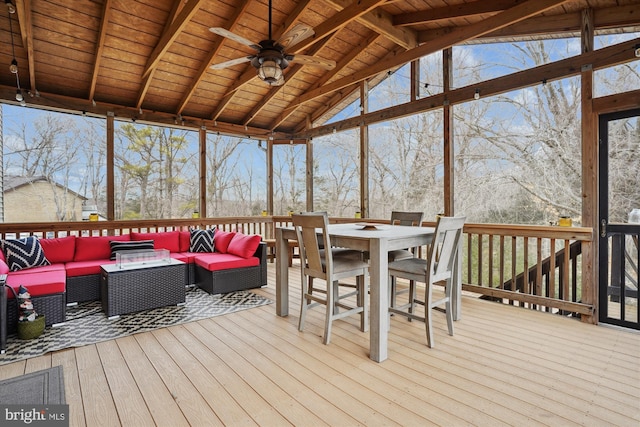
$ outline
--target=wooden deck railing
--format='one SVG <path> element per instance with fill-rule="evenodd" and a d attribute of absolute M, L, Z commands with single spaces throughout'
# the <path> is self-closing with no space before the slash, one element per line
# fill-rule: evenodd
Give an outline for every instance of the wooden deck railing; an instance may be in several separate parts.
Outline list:
<path fill-rule="evenodd" d="M 532 309 L 587 316 L 593 316 L 594 306 L 582 302 L 582 295 L 586 290 L 581 275 L 582 254 L 587 246 L 592 245 L 591 228 L 508 225 L 498 224 L 466 224 L 462 255 L 462 281 L 464 290 L 500 301 Z M 290 216 L 253 216 L 249 217 L 226 217 L 189 219 L 40 223 L 0 223 L 0 238 L 12 238 L 32 235 L 49 238 L 70 235 L 82 236 L 95 235 L 117 235 L 135 231 L 144 232 L 186 230 L 190 227 L 207 228 L 215 227 L 228 231 L 236 230 L 249 234 L 258 234 L 267 239 L 273 239 L 275 227 L 291 225 Z M 330 218 L 332 223 L 358 222 L 363 220 L 350 218 Z M 385 220 L 365 219 L 369 222 L 389 222 Z M 424 222 L 423 226 L 434 226 L 435 222 Z"/>
<path fill-rule="evenodd" d="M 591 228 L 468 224 L 465 228 L 465 235 L 463 261 L 463 289 L 472 292 L 501 301 L 533 309 L 556 312 L 562 314 L 571 314 L 589 316 L 593 315 L 594 307 L 581 301 L 583 293 L 591 291 L 584 287 L 588 280 L 582 281 L 582 253 L 586 253 L 586 246 L 592 245 L 592 232 Z"/>

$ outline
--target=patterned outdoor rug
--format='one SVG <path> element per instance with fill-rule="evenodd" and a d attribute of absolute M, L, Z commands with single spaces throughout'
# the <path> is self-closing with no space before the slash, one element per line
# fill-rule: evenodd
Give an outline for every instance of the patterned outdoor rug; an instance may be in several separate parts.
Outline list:
<path fill-rule="evenodd" d="M 0 356 L 0 365 L 38 356 L 50 352 L 72 347 L 77 347 L 117 338 L 133 334 L 235 312 L 272 303 L 269 299 L 247 291 L 241 291 L 217 295 L 209 294 L 196 287 L 186 289 L 186 304 L 182 306 L 170 306 L 124 315 L 110 321 L 103 312 L 100 301 L 79 304 L 74 307 L 67 307 L 65 324 L 54 327 L 47 327 L 40 337 L 30 340 L 20 340 L 15 333 L 8 336 L 6 353 Z"/>

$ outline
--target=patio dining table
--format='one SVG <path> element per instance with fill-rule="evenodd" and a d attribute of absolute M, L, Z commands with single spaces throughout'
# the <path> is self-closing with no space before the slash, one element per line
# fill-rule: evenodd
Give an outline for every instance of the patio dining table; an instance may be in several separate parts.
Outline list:
<path fill-rule="evenodd" d="M 349 224 L 330 224 L 328 229 L 332 246 L 369 251 L 370 291 L 370 358 L 379 363 L 387 358 L 387 337 L 389 325 L 388 306 L 389 279 L 388 274 L 388 251 L 414 247 L 431 244 L 435 229 L 432 227 L 421 227 L 378 224 L 373 228 L 351 223 Z M 288 261 L 286 257 L 276 257 L 276 315 L 287 316 L 289 308 L 288 299 L 289 292 L 288 269 Z M 296 240 L 294 227 L 278 227 L 276 231 L 276 254 L 287 254 L 289 240 Z M 454 278 L 453 301 L 453 316 L 455 321 L 460 318 L 460 296 L 461 292 L 460 267 L 459 260 L 456 264 L 456 274 Z"/>

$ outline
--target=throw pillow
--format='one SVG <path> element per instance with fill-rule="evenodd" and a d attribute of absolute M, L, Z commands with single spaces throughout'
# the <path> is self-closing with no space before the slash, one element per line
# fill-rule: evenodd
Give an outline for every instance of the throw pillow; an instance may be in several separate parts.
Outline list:
<path fill-rule="evenodd" d="M 130 241 L 130 235 L 128 234 L 117 236 L 103 236 L 81 237 L 76 237 L 74 261 L 83 261 L 106 260 L 110 258 L 111 252 L 110 241 Z"/>
<path fill-rule="evenodd" d="M 76 237 L 72 235 L 73 236 L 45 239 L 41 239 L 40 243 L 47 259 L 52 263 L 63 263 L 73 261 L 75 250 L 75 245 Z"/>
<path fill-rule="evenodd" d="M 190 245 L 189 252 L 214 252 L 214 243 L 215 229 L 207 229 L 203 230 L 197 229 L 190 229 Z"/>
<path fill-rule="evenodd" d="M 143 240 L 139 241 L 110 241 L 111 253 L 110 260 L 116 260 L 116 253 L 124 253 L 138 251 L 136 252 L 154 251 L 154 240 Z"/>
<path fill-rule="evenodd" d="M 34 236 L 24 238 L 4 240 L 2 242 L 2 250 L 5 254 L 6 262 L 11 271 L 18 271 L 24 269 L 40 266 L 45 266 L 50 264 L 43 251 L 38 238 Z"/>
<path fill-rule="evenodd" d="M 136 232 L 131 232 L 130 235 L 132 241 L 153 240 L 155 249 L 165 249 L 171 252 L 179 252 L 179 231 L 169 231 L 167 232 L 150 232 L 146 233 Z"/>
<path fill-rule="evenodd" d="M 188 231 L 179 231 L 179 252 L 187 252 L 189 251 L 190 243 L 190 232 Z"/>
<path fill-rule="evenodd" d="M 229 232 L 218 230 L 216 233 L 216 238 L 214 243 L 215 247 L 215 252 L 223 253 L 227 253 L 227 249 L 229 244 L 231 240 L 235 234 L 235 232 Z"/>
<path fill-rule="evenodd" d="M 255 253 L 261 241 L 261 235 L 247 235 L 240 233 L 236 233 L 231 240 L 229 244 L 227 249 L 227 253 L 239 256 L 243 258 L 248 258 L 252 257 Z"/>

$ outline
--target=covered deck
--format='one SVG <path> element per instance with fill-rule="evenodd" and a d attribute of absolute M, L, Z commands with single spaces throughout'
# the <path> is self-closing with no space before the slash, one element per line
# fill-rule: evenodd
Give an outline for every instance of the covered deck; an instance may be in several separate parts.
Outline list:
<path fill-rule="evenodd" d="M 0 367 L 0 380 L 61 364 L 64 368 L 65 391 L 73 426 L 90 425 L 280 425 L 404 425 L 534 425 L 637 426 L 640 422 L 640 369 L 637 362 L 640 351 L 640 334 L 627 330 L 590 325 L 573 318 L 496 303 L 465 295 L 462 302 L 463 319 L 455 323 L 455 336 L 447 336 L 444 316 L 435 315 L 436 348 L 426 348 L 423 324 L 393 317 L 389 337 L 389 359 L 379 364 L 368 359 L 368 334 L 359 331 L 356 317 L 335 322 L 331 346 L 322 345 L 322 311 L 311 310 L 304 333 L 297 330 L 299 295 L 299 263 L 295 259 L 290 270 L 291 311 L 289 317 L 277 317 L 274 304 L 218 317 L 59 352 Z M 255 292 L 275 300 L 275 264 L 269 264 L 269 285 Z"/>

